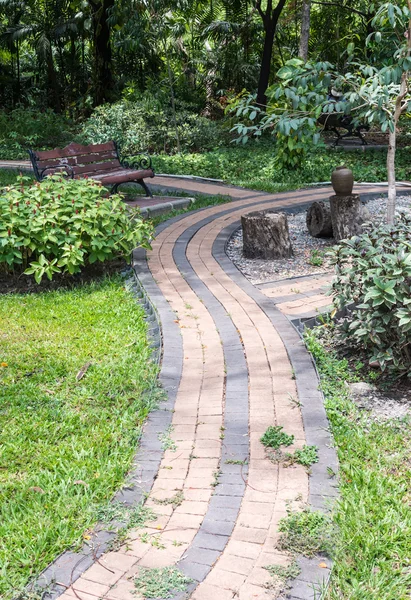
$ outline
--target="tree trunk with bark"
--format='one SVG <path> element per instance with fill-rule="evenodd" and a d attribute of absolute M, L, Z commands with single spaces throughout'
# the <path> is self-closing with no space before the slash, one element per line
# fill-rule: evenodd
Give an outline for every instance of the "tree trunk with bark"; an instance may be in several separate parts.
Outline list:
<path fill-rule="evenodd" d="M 246 258 L 274 259 L 287 258 L 293 256 L 293 252 L 289 235 L 288 223 L 286 214 L 267 211 L 257 211 L 242 216 L 241 219 L 243 234 L 243 253 Z"/>
<path fill-rule="evenodd" d="M 110 11 L 114 6 L 116 0 L 89 0 L 92 9 L 93 31 L 94 67 L 93 74 L 93 97 L 94 105 L 97 106 L 112 99 L 112 94 L 114 83 L 112 72 L 112 51 L 110 37 L 110 26 L 108 22 Z"/>
<path fill-rule="evenodd" d="M 257 94 L 257 103 L 263 106 L 266 104 L 266 97 L 265 93 L 267 89 L 269 82 L 274 39 L 279 18 L 287 0 L 278 0 L 277 5 L 273 9 L 273 0 L 267 0 L 267 4 L 265 10 L 262 9 L 262 0 L 255 0 L 255 6 L 262 19 L 265 33 L 264 44 L 260 70 Z"/>
<path fill-rule="evenodd" d="M 308 57 L 308 48 L 310 29 L 311 0 L 303 0 L 302 12 L 301 27 L 299 50 L 298 54 L 300 58 L 306 62 Z"/>
<path fill-rule="evenodd" d="M 307 211 L 306 222 L 309 233 L 316 238 L 329 238 L 333 236 L 333 230 L 330 206 L 322 202 L 314 202 Z"/>

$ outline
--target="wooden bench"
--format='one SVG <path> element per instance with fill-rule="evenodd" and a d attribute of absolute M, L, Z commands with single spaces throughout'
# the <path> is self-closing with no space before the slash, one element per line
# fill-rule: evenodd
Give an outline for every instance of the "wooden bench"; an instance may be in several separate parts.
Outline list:
<path fill-rule="evenodd" d="M 120 159 L 118 148 L 114 141 L 101 144 L 84 146 L 75 143 L 71 143 L 63 149 L 56 149 L 49 151 L 38 151 L 28 150 L 37 181 L 41 181 L 48 175 L 59 172 L 65 172 L 68 178 L 89 178 L 99 181 L 106 187 L 111 187 L 111 192 L 115 193 L 120 185 L 127 182 L 135 182 L 142 186 L 147 196 L 152 197 L 151 193 L 143 179 L 154 177 L 151 158 L 140 153 L 135 166 L 131 166 Z"/>

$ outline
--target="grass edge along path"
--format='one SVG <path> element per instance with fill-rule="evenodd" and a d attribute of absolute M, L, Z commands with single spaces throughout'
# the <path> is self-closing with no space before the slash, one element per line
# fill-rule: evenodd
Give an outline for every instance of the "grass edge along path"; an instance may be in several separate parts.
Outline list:
<path fill-rule="evenodd" d="M 358 376 L 351 371 L 346 360 L 338 357 L 322 344 L 320 328 L 305 331 L 306 345 L 314 357 L 319 371 L 328 416 L 337 449 L 340 466 L 340 496 L 334 507 L 333 517 L 338 533 L 334 556 L 334 565 L 329 589 L 326 596 L 326 600 L 409 600 L 411 587 L 411 560 L 410 556 L 411 520 L 410 465 L 411 437 L 410 418 L 382 423 L 373 421 L 365 411 L 360 411 L 350 397 L 346 382 L 358 381 Z"/>
<path fill-rule="evenodd" d="M 0 491 L 0 598 L 7 600 L 15 596 L 63 550 L 80 546 L 115 492 L 123 482 L 137 448 L 142 423 L 155 404 L 157 395 L 157 367 L 150 359 L 151 353 L 143 310 L 120 277 L 116 276 L 76 288 L 30 295 L 0 295 Z"/>

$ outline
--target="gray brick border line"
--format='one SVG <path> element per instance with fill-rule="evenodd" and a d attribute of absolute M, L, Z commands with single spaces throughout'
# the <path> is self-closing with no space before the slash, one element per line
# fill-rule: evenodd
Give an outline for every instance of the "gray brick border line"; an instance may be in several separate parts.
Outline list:
<path fill-rule="evenodd" d="M 182 343 L 179 330 L 173 319 L 173 312 L 163 297 L 148 269 L 144 250 L 139 249 L 133 252 L 134 269 L 132 282 L 127 283 L 145 310 L 149 328 L 149 335 L 152 339 L 153 359 L 159 363 L 162 349 L 162 364 L 159 378 L 167 394 L 168 399 L 159 409 L 151 412 L 146 422 L 137 452 L 134 457 L 131 469 L 122 488 L 116 492 L 112 500 L 128 506 L 137 506 L 152 487 L 163 453 L 158 433 L 165 430 L 171 422 L 174 403 L 182 369 L 183 359 Z M 95 528 L 90 541 L 84 544 L 79 552 L 68 550 L 59 555 L 36 579 L 27 585 L 26 591 L 43 590 L 43 600 L 55 600 L 91 566 L 110 547 L 110 543 L 115 539 L 119 528 L 124 527 L 126 523 L 114 521 L 108 524 L 98 523 Z M 163 346 L 161 342 L 165 332 L 168 341 Z M 157 316 L 162 320 L 162 330 Z"/>
<path fill-rule="evenodd" d="M 231 319 L 224 308 L 197 275 L 186 256 L 187 247 L 194 234 L 213 218 L 209 217 L 186 229 L 178 239 L 173 250 L 173 258 L 180 272 L 195 293 L 203 302 L 214 321 L 221 339 L 227 371 L 225 397 L 224 427 L 225 426 L 220 468 L 219 484 L 211 498 L 207 512 L 192 543 L 178 565 L 181 571 L 198 583 L 204 580 L 222 553 L 234 528 L 237 519 L 245 489 L 244 477 L 248 472 L 248 466 L 226 464 L 226 460 L 246 460 L 249 456 L 249 419 L 248 370 L 240 337 Z M 178 596 L 172 596 L 176 600 Z"/>
<path fill-rule="evenodd" d="M 251 284 L 234 265 L 225 252 L 227 242 L 232 234 L 239 227 L 239 220 L 221 231 L 213 244 L 213 256 L 230 278 L 252 298 L 266 314 L 281 337 L 285 346 L 294 370 L 299 399 L 302 403 L 301 409 L 305 432 L 308 445 L 316 445 L 319 449 L 319 462 L 312 466 L 309 484 L 309 503 L 316 510 L 327 510 L 327 504 L 337 496 L 338 490 L 328 475 L 327 468 L 331 467 L 335 473 L 338 469 L 338 460 L 332 441 L 322 393 L 318 388 L 319 382 L 316 369 L 311 356 L 306 349 L 298 333 L 291 323 L 260 290 Z M 332 562 L 326 557 L 307 559 L 302 557 L 298 560 L 301 571 L 300 575 L 291 582 L 291 587 L 283 597 L 292 600 L 312 600 L 321 598 L 323 589 L 328 583 Z M 330 567 L 326 571 L 318 566 L 319 560 L 323 561 Z"/>

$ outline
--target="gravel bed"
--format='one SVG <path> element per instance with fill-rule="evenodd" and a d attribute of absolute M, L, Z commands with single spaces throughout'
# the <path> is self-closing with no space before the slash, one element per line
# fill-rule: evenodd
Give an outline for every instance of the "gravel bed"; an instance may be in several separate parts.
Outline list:
<path fill-rule="evenodd" d="M 288 215 L 288 221 L 290 236 L 294 254 L 293 258 L 274 260 L 252 259 L 244 259 L 242 250 L 243 244 L 243 237 L 241 227 L 233 233 L 227 247 L 227 254 L 241 272 L 254 284 L 276 281 L 296 277 L 329 272 L 331 268 L 325 256 L 327 249 L 334 244 L 334 240 L 330 238 L 313 238 L 308 232 L 306 225 L 306 210 L 304 212 Z M 379 198 L 367 202 L 366 206 L 373 221 L 381 222 L 385 217 L 387 198 Z M 411 209 L 411 196 L 398 196 L 397 201 L 397 212 Z"/>

